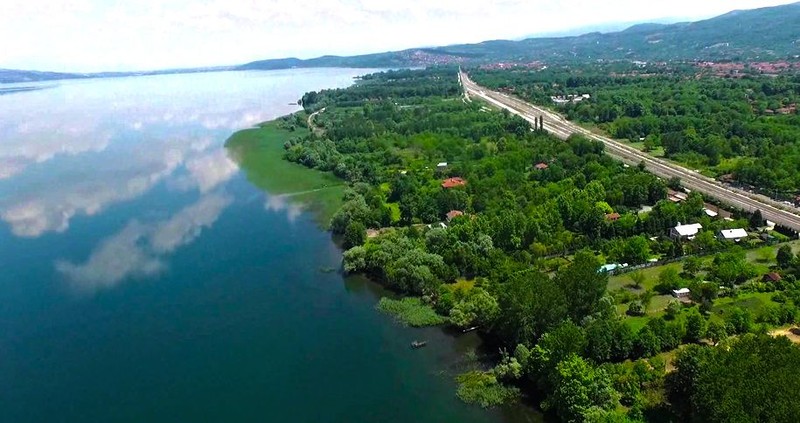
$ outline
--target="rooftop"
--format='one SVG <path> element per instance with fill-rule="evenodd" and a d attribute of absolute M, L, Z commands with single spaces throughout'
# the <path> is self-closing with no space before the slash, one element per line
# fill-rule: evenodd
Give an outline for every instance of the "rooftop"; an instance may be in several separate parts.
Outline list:
<path fill-rule="evenodd" d="M 444 180 L 441 185 L 444 188 L 451 188 L 466 185 L 467 181 L 460 177 L 453 177 Z"/>
<path fill-rule="evenodd" d="M 695 235 L 702 229 L 702 225 L 698 223 L 682 225 L 680 224 L 673 228 L 679 235 L 684 236 L 691 236 Z"/>
<path fill-rule="evenodd" d="M 464 214 L 462 211 L 458 210 L 450 210 L 446 215 L 448 221 L 460 216 L 463 216 Z"/>
<path fill-rule="evenodd" d="M 748 234 L 746 230 L 741 228 L 737 228 L 733 229 L 720 230 L 720 235 L 725 239 L 731 240 L 732 239 L 739 239 L 748 237 Z"/>

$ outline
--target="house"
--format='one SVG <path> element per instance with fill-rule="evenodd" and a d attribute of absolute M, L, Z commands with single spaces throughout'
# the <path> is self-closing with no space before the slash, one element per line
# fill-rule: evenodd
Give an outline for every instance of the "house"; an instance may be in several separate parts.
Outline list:
<path fill-rule="evenodd" d="M 719 231 L 718 235 L 718 239 L 722 240 L 738 242 L 743 239 L 748 237 L 747 231 L 741 228 L 736 228 L 734 229 L 727 229 Z"/>
<path fill-rule="evenodd" d="M 676 240 L 689 239 L 689 240 L 693 239 L 702 228 L 702 225 L 698 223 L 685 225 L 681 225 L 680 222 L 678 225 L 670 229 L 670 237 Z"/>
<path fill-rule="evenodd" d="M 763 281 L 766 282 L 778 282 L 782 280 L 782 279 L 781 275 L 775 272 L 771 272 L 766 274 L 763 276 Z"/>
<path fill-rule="evenodd" d="M 605 217 L 606 221 L 614 222 L 615 221 L 619 220 L 621 216 L 619 213 L 614 212 L 612 213 L 606 214 Z"/>
<path fill-rule="evenodd" d="M 670 189 L 668 189 L 667 197 L 670 201 L 678 203 L 678 202 L 682 202 L 688 198 L 688 194 Z"/>
<path fill-rule="evenodd" d="M 673 290 L 672 292 L 673 296 L 677 298 L 688 298 L 691 292 L 690 289 L 686 288 L 679 288 L 681 289 Z"/>
<path fill-rule="evenodd" d="M 449 222 L 453 219 L 460 216 L 463 216 L 464 214 L 462 211 L 458 210 L 450 210 L 446 215 L 447 221 Z"/>
<path fill-rule="evenodd" d="M 549 168 L 549 166 L 547 163 L 541 162 L 539 163 L 538 163 L 533 167 L 538 170 L 545 170 Z"/>
<path fill-rule="evenodd" d="M 714 218 L 718 217 L 719 213 L 715 211 L 711 210 L 707 208 L 704 208 L 704 212 L 708 217 L 713 218 Z"/>
<path fill-rule="evenodd" d="M 439 170 L 443 170 L 447 169 L 448 165 L 448 163 L 446 162 L 441 162 L 437 164 L 436 169 Z"/>
<path fill-rule="evenodd" d="M 444 180 L 441 185 L 445 189 L 457 187 L 466 185 L 467 181 L 460 177 L 453 177 Z"/>

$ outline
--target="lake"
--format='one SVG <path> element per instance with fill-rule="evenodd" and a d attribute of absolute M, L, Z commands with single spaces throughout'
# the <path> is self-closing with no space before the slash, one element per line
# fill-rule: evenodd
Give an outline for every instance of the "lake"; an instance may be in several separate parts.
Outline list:
<path fill-rule="evenodd" d="M 294 103 L 305 91 L 347 86 L 364 70 L 328 69 L 171 75 L 7 85 L 0 102 L 0 422 L 485 422 L 506 420 L 515 411 L 486 411 L 458 402 L 453 380 L 478 342 L 474 334 L 454 338 L 438 328 L 419 330 L 403 327 L 373 308 L 383 291 L 370 282 L 328 271 L 340 267 L 341 252 L 311 213 L 251 186 L 222 146 L 230 133 L 299 109 Z M 414 351 L 408 346 L 413 339 L 428 339 L 429 347 Z"/>

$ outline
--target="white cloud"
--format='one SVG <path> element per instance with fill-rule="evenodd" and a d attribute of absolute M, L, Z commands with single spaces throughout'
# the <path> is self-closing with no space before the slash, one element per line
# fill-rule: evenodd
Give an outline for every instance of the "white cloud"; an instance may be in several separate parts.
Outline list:
<path fill-rule="evenodd" d="M 101 289 L 110 288 L 130 278 L 153 276 L 166 269 L 164 256 L 193 241 L 199 237 L 203 229 L 211 227 L 226 207 L 233 201 L 229 196 L 219 193 L 212 193 L 202 197 L 195 203 L 186 207 L 167 220 L 146 224 L 132 220 L 119 232 L 101 241 L 84 263 L 75 264 L 66 260 L 56 260 L 55 269 L 66 277 L 73 289 L 82 293 L 91 293 Z"/>
<path fill-rule="evenodd" d="M 708 17 L 734 9 L 759 7 L 787 3 L 792 0 L 725 0 L 654 2 L 631 0 L 610 0 L 599 3 L 593 0 L 564 0 L 559 2 L 540 0 L 390 0 L 380 1 L 358 0 L 241 0 L 175 1 L 145 0 L 137 2 L 110 2 L 99 0 L 51 2 L 43 0 L 5 0 L 0 17 L 0 39 L 13 41 L 0 50 L 0 67 L 45 68 L 60 70 L 102 70 L 159 68 L 204 65 L 235 64 L 263 58 L 291 56 L 307 57 L 324 54 L 351 54 L 413 47 L 516 37 L 528 34 L 562 30 L 599 23 L 643 20 L 677 16 L 691 18 Z"/>

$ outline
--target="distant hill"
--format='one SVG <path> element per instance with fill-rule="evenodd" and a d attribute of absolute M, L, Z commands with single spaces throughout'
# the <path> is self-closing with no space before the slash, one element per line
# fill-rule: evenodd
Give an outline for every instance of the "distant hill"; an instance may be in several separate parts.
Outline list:
<path fill-rule="evenodd" d="M 288 67 L 320 67 L 333 66 L 366 67 L 422 66 L 440 63 L 459 63 L 474 64 L 502 61 L 531 61 L 535 60 L 558 61 L 609 59 L 669 60 L 676 59 L 721 60 L 767 60 L 800 55 L 800 2 L 786 5 L 749 10 L 735 11 L 710 19 L 695 22 L 667 24 L 650 23 L 635 25 L 622 31 L 606 33 L 594 32 L 578 36 L 533 38 L 517 41 L 497 40 L 451 46 L 345 57 L 329 56 L 306 60 L 294 59 L 277 59 L 256 61 L 238 67 L 238 69 L 276 69 Z"/>
<path fill-rule="evenodd" d="M 51 72 L 28 71 L 22 70 L 0 69 L 0 83 L 30 82 L 37 81 L 42 81 L 64 79 L 68 79 L 85 78 L 86 76 L 80 74 Z"/>
<path fill-rule="evenodd" d="M 0 83 L 19 83 L 57 80 L 120 77 L 171 74 L 194 73 L 232 70 L 234 67 L 226 66 L 221 67 L 192 68 L 182 69 L 173 69 L 149 71 L 131 72 L 108 72 L 86 73 L 71 73 L 47 72 L 24 70 L 0 69 Z"/>
<path fill-rule="evenodd" d="M 758 9 L 734 11 L 703 21 L 668 24 L 652 23 L 638 24 L 621 31 L 605 33 L 594 32 L 577 36 L 529 38 L 517 41 L 499 40 L 432 48 L 421 48 L 353 56 L 326 56 L 310 59 L 287 58 L 262 60 L 232 67 L 184 69 L 143 72 L 111 72 L 86 74 L 27 71 L 0 69 L 0 83 L 42 81 L 46 80 L 128 76 L 232 70 L 264 70 L 321 67 L 388 68 L 426 66 L 440 64 L 478 64 L 505 61 L 526 62 L 533 61 L 560 62 L 580 60 L 615 59 L 659 60 L 687 59 L 706 60 L 763 60 L 782 59 L 800 56 L 800 2 L 786 5 Z"/>

